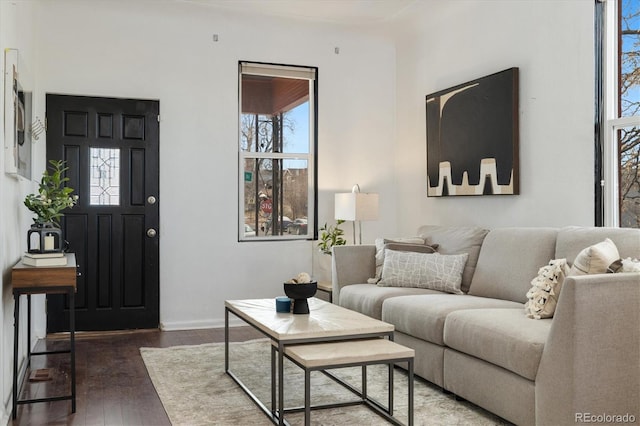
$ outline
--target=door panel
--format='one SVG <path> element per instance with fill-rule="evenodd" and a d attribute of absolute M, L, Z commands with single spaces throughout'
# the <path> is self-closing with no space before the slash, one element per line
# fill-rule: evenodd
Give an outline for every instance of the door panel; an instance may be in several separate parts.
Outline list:
<path fill-rule="evenodd" d="M 159 321 L 159 235 L 147 236 L 147 229 L 158 230 L 159 218 L 159 176 L 159 102 L 153 101 L 58 95 L 47 95 L 47 159 L 62 159 L 67 161 L 69 184 L 80 198 L 77 206 L 66 211 L 61 223 L 64 237 L 69 243 L 69 251 L 75 252 L 79 267 L 78 288 L 76 299 L 76 330 L 108 330 L 158 327 Z M 66 296 L 54 295 L 47 298 L 47 328 L 49 332 L 64 331 L 69 323 Z M 151 195 L 155 198 L 152 204 L 148 199 Z"/>

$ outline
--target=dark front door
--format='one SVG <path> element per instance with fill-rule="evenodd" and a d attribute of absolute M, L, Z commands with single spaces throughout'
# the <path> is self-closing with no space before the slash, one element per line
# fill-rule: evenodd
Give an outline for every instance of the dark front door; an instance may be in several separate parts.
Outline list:
<path fill-rule="evenodd" d="M 69 243 L 69 250 L 75 253 L 79 268 L 76 301 L 76 330 L 110 330 L 158 327 L 159 320 L 159 102 L 155 101 L 56 95 L 46 95 L 47 125 L 47 160 L 65 160 L 69 169 L 65 175 L 70 179 L 67 183 L 79 197 L 78 205 L 66 211 L 61 221 L 64 237 Z M 68 308 L 66 296 L 54 295 L 47 298 L 47 332 L 65 331 L 68 327 Z"/>

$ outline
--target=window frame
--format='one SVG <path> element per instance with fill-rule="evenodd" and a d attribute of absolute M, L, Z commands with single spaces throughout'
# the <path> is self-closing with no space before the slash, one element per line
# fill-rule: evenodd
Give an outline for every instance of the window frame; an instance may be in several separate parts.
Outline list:
<path fill-rule="evenodd" d="M 596 135 L 596 144 L 601 140 L 601 146 L 598 152 L 601 170 L 601 175 L 599 185 L 601 193 L 596 208 L 596 226 L 620 227 L 620 162 L 617 135 L 619 130 L 629 127 L 640 127 L 640 116 L 630 116 L 620 117 L 618 85 L 620 61 L 621 54 L 618 35 L 620 11 L 618 6 L 621 0 L 595 0 L 596 14 L 596 42 L 600 39 L 601 58 L 597 74 L 596 91 L 600 98 L 596 102 L 596 117 L 601 122 L 596 124 L 596 130 L 600 127 L 604 130 L 600 136 Z M 596 48 L 596 58 L 600 54 Z M 601 211 L 600 218 L 597 211 Z M 600 25 L 603 29 L 598 31 Z"/>
<path fill-rule="evenodd" d="M 317 144 L 318 133 L 317 129 L 318 119 L 318 68 L 311 66 L 294 65 L 249 61 L 238 61 L 238 142 L 238 242 L 309 240 L 317 238 Z M 259 152 L 243 151 L 242 146 L 242 133 L 241 128 L 242 114 L 242 75 L 259 75 L 276 77 L 305 79 L 305 72 L 309 83 L 309 140 L 308 153 L 284 152 Z M 307 160 L 307 233 L 299 235 L 289 234 L 245 237 L 245 182 L 244 178 L 245 166 L 245 160 L 253 160 L 256 159 L 287 160 Z M 293 221 L 298 218 L 289 218 Z"/>

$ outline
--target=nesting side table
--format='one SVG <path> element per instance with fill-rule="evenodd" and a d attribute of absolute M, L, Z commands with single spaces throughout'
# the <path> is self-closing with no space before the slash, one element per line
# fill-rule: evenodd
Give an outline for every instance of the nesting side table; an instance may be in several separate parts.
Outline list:
<path fill-rule="evenodd" d="M 17 412 L 17 405 L 41 402 L 71 400 L 72 414 L 76 412 L 76 382 L 75 359 L 75 299 L 77 270 L 75 256 L 72 252 L 65 254 L 67 262 L 66 266 L 36 267 L 25 265 L 20 261 L 12 269 L 12 283 L 15 306 L 14 311 L 14 348 L 13 371 L 13 404 L 12 417 L 16 420 Z M 20 310 L 20 295 L 26 295 L 28 300 L 27 305 L 28 312 L 27 339 L 27 357 L 24 371 L 28 369 L 33 355 L 40 355 L 66 353 L 70 353 L 71 383 L 71 394 L 67 395 L 22 400 L 18 399 L 22 388 L 18 386 L 18 379 L 20 375 L 18 369 L 18 347 Z M 70 344 L 68 350 L 32 352 L 30 347 L 31 339 L 31 294 L 54 294 L 62 293 L 69 295 L 69 318 Z"/>

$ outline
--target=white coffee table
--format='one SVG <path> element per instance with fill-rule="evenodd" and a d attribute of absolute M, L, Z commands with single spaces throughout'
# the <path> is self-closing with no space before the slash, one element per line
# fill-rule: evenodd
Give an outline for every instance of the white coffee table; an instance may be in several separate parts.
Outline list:
<path fill-rule="evenodd" d="M 225 371 L 265 413 L 275 424 L 284 425 L 284 375 L 283 371 L 285 350 L 286 346 L 310 343 L 321 343 L 359 339 L 386 338 L 393 340 L 394 326 L 316 298 L 310 298 L 309 302 L 310 314 L 302 315 L 275 312 L 275 299 L 225 300 Z M 229 368 L 229 313 L 238 317 L 270 338 L 272 342 L 271 373 L 271 409 L 267 408 Z M 277 396 L 276 393 L 276 369 L 277 373 Z"/>

